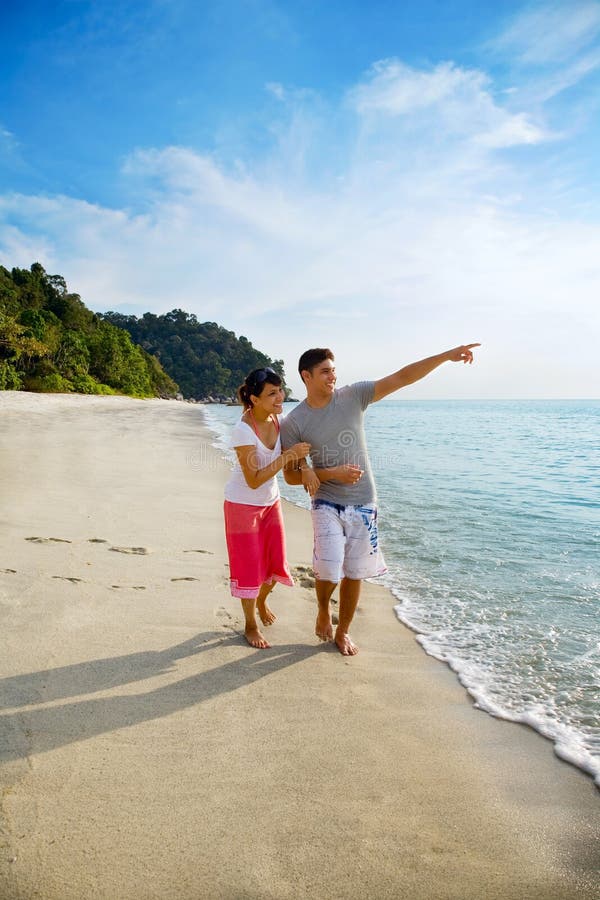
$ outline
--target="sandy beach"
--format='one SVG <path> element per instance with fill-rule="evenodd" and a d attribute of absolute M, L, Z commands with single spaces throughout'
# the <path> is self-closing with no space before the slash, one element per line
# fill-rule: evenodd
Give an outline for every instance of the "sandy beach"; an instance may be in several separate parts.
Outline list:
<path fill-rule="evenodd" d="M 308 513 L 287 503 L 284 510 L 295 588 L 277 587 L 271 604 L 280 618 L 268 632 L 272 650 L 252 651 L 243 638 L 240 604 L 230 596 L 222 516 L 222 490 L 228 466 L 212 447 L 200 406 L 170 401 L 0 392 L 0 900 L 241 900 L 427 898 L 542 900 L 600 897 L 600 797 L 590 778 L 554 756 L 551 744 L 526 727 L 496 720 L 476 709 L 451 671 L 422 652 L 413 634 L 395 619 L 393 598 L 381 587 L 368 584 L 352 630 L 361 652 L 350 660 L 313 637 L 316 606 L 305 568 L 311 564 L 311 533 Z"/>

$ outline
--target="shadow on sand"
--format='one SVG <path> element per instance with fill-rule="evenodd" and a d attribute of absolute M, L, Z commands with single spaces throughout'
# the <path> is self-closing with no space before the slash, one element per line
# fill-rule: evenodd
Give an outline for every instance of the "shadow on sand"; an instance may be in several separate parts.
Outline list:
<path fill-rule="evenodd" d="M 85 699 L 45 708 L 27 709 L 23 707 L 102 691 L 156 677 L 174 671 L 175 661 L 207 651 L 217 651 L 229 645 L 245 643 L 242 636 L 223 637 L 221 632 L 207 632 L 162 651 L 150 651 L 80 663 L 75 665 L 7 678 L 0 680 L 0 704 L 5 708 L 19 708 L 18 712 L 0 714 L 0 761 L 8 762 L 143 722 L 163 717 L 247 685 L 287 667 L 301 662 L 322 651 L 321 646 L 290 644 L 252 653 L 150 691 L 119 696 Z"/>

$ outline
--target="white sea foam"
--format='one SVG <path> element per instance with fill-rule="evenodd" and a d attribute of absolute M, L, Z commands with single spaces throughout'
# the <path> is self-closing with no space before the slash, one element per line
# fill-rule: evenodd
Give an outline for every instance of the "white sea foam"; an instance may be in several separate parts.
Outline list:
<path fill-rule="evenodd" d="M 240 412 L 239 408 L 235 408 L 227 407 L 215 404 L 204 404 L 202 410 L 206 425 L 214 434 L 213 444 L 228 458 L 232 458 L 232 452 L 229 446 L 229 438 L 233 424 L 240 416 Z M 235 418 L 231 411 L 233 409 L 237 411 Z"/>
<path fill-rule="evenodd" d="M 393 607 L 398 619 L 416 633 L 416 639 L 427 654 L 447 664 L 456 674 L 459 681 L 472 698 L 477 708 L 497 718 L 526 725 L 553 742 L 555 754 L 561 759 L 574 765 L 591 775 L 598 787 L 600 787 L 600 758 L 590 750 L 581 734 L 575 727 L 560 723 L 553 714 L 552 707 L 546 708 L 540 703 L 528 705 L 523 697 L 519 698 L 518 688 L 514 691 L 515 697 L 506 696 L 504 704 L 500 702 L 486 689 L 494 670 L 487 670 L 441 646 L 435 639 L 420 631 L 407 609 L 406 600 L 396 588 L 390 586 L 395 596 L 405 601 Z M 516 705 L 511 709 L 511 703 Z"/>

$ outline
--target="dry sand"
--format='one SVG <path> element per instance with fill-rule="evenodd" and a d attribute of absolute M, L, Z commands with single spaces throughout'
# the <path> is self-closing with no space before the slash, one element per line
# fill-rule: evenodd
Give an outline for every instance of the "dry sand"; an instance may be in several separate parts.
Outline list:
<path fill-rule="evenodd" d="M 227 466 L 211 447 L 200 407 L 173 402 L 2 392 L 0 396 L 0 790 L 0 899 L 5 900 L 150 900 L 332 898 L 503 898 L 590 898 L 600 896 L 598 792 L 588 777 L 554 757 L 551 744 L 527 728 L 495 720 L 474 708 L 452 672 L 423 653 L 411 633 L 395 620 L 392 597 L 382 588 L 368 584 L 352 632 L 362 651 L 351 660 L 313 638 L 315 603 L 310 587 L 276 588 L 272 604 L 280 619 L 268 632 L 274 649 L 255 652 L 243 641 L 239 603 L 229 596 L 220 499 Z M 294 568 L 310 563 L 310 525 L 307 512 L 285 505 L 289 555 Z"/>

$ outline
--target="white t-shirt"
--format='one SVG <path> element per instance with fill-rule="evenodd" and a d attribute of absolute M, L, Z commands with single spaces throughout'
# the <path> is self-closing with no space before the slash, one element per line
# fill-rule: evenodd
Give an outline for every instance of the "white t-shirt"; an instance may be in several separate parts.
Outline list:
<path fill-rule="evenodd" d="M 257 489 L 250 488 L 246 481 L 237 456 L 224 492 L 225 499 L 231 502 L 248 505 L 263 506 L 270 506 L 279 499 L 279 487 L 275 475 Z M 257 456 L 256 462 L 259 469 L 263 468 L 281 455 L 281 443 L 279 433 L 275 446 L 272 450 L 264 445 L 251 426 L 241 420 L 233 428 L 229 445 L 232 448 L 244 446 L 254 446 Z"/>

